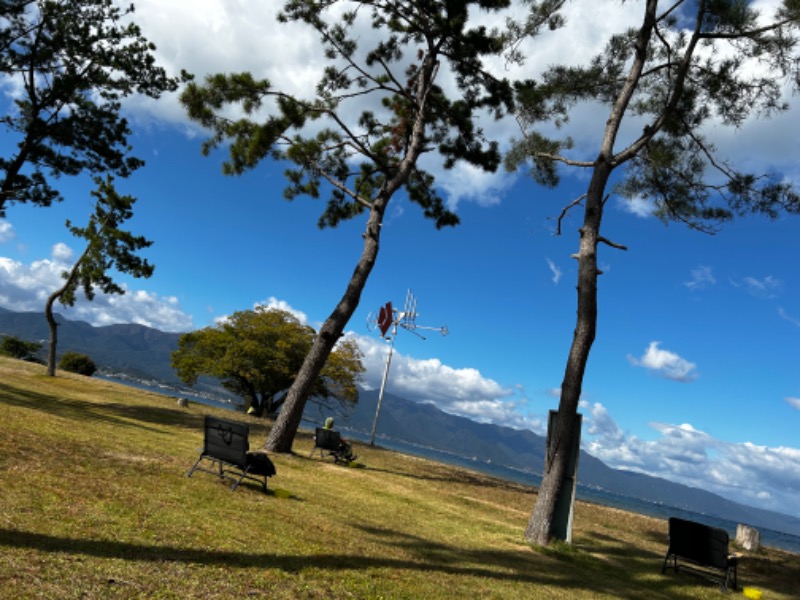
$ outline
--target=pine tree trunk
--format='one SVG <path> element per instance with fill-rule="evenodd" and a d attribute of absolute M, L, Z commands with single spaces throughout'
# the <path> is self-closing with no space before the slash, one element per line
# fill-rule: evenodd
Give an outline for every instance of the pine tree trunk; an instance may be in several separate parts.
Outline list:
<path fill-rule="evenodd" d="M 28 190 L 21 190 L 15 189 L 15 185 L 19 171 L 21 170 L 28 156 L 31 145 L 30 140 L 27 136 L 20 150 L 20 151 L 11 163 L 6 166 L 4 179 L 0 188 L 0 217 L 5 217 L 6 202 L 15 200 L 15 198 L 25 194 Z M 38 109 L 34 112 L 38 114 Z"/>
<path fill-rule="evenodd" d="M 428 54 L 418 77 L 416 94 L 417 102 L 416 112 L 410 120 L 413 124 L 407 151 L 404 157 L 398 164 L 393 176 L 388 179 L 370 205 L 369 217 L 363 237 L 364 243 L 362 254 L 343 296 L 335 309 L 324 323 L 285 399 L 284 404 L 264 445 L 269 452 L 291 452 L 292 444 L 300 423 L 304 409 L 314 385 L 330 354 L 360 302 L 361 295 L 378 256 L 381 227 L 386 208 L 391 198 L 407 181 L 427 143 L 425 135 L 426 117 L 428 113 L 427 98 L 438 70 L 438 62 L 433 55 Z"/>
<path fill-rule="evenodd" d="M 611 243 L 600 235 L 606 186 L 613 170 L 634 154 L 630 153 L 624 158 L 614 155 L 614 144 L 627 108 L 640 79 L 646 59 L 649 41 L 656 24 L 657 0 L 647 0 L 642 24 L 634 44 L 635 56 L 629 72 L 609 115 L 598 155 L 593 167 L 592 176 L 587 192 L 583 226 L 580 230 L 580 251 L 576 257 L 579 261 L 578 276 L 577 322 L 562 384 L 556 431 L 550 433 L 554 440 L 552 455 L 548 458 L 536 503 L 525 533 L 526 540 L 539 545 L 547 545 L 552 538 L 555 512 L 559 495 L 567 473 L 573 434 L 586 366 L 596 333 L 597 317 L 597 280 L 600 273 L 597 266 L 597 246 L 601 241 Z"/>
<path fill-rule="evenodd" d="M 49 326 L 50 334 L 50 338 L 48 350 L 47 369 L 47 375 L 51 377 L 55 377 L 56 361 L 57 335 L 57 330 L 58 324 L 54 318 L 53 309 L 53 305 L 61 290 L 48 297 L 45 308 L 45 315 Z"/>
<path fill-rule="evenodd" d="M 555 512 L 567 471 L 585 370 L 596 332 L 597 314 L 597 281 L 599 273 L 597 266 L 597 248 L 603 209 L 602 195 L 611 170 L 607 164 L 599 160 L 587 196 L 583 227 L 580 231 L 580 250 L 577 256 L 579 262 L 577 322 L 563 380 L 555 432 L 550 432 L 552 446 L 546 461 L 543 479 L 539 489 L 535 505 L 524 537 L 533 544 L 548 545 L 553 535 Z"/>
<path fill-rule="evenodd" d="M 389 198 L 385 197 L 376 202 L 370 213 L 365 233 L 362 254 L 345 292 L 335 309 L 323 324 L 292 385 L 287 393 L 280 412 L 264 445 L 268 451 L 290 453 L 293 441 L 299 427 L 304 409 L 314 385 L 330 354 L 360 302 L 361 295 L 377 258 L 379 247 L 379 239 L 384 210 Z"/>
<path fill-rule="evenodd" d="M 77 277 L 79 268 L 91 248 L 91 242 L 86 247 L 67 275 L 64 285 L 49 296 L 46 302 L 45 309 L 45 315 L 49 325 L 50 331 L 50 342 L 48 351 L 47 376 L 55 377 L 56 363 L 57 331 L 58 324 L 54 318 L 53 307 L 56 301 L 62 298 Z"/>

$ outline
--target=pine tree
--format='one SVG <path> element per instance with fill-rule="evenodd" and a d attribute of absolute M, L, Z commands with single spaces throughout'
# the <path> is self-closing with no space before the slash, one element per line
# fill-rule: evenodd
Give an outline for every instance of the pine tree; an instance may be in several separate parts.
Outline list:
<path fill-rule="evenodd" d="M 203 147 L 206 152 L 230 138 L 230 159 L 225 166 L 226 173 L 241 173 L 268 157 L 293 164 L 286 171 L 285 198 L 329 196 L 318 225 L 331 228 L 345 220 L 364 215 L 366 219 L 362 253 L 340 301 L 325 321 L 286 397 L 286 401 L 265 445 L 272 451 L 289 452 L 315 379 L 357 307 L 365 284 L 377 260 L 383 219 L 391 198 L 403 191 L 438 228 L 457 225 L 458 219 L 435 190 L 433 175 L 419 166 L 423 155 L 437 152 L 447 169 L 462 160 L 491 172 L 501 161 L 497 143 L 487 139 L 477 122 L 478 115 L 502 116 L 512 105 L 512 89 L 508 82 L 488 75 L 481 61 L 502 51 L 501 36 L 484 28 L 469 26 L 470 10 L 496 11 L 507 7 L 510 0 L 421 0 L 414 2 L 395 0 L 339 1 L 288 0 L 279 19 L 305 23 L 318 33 L 328 62 L 313 98 L 303 99 L 276 91 L 268 81 L 257 81 L 248 73 L 210 76 L 202 86 L 190 85 L 181 97 L 191 117 L 215 132 Z M 222 110 L 235 102 L 245 114 L 244 118 L 228 119 Z M 456 88 L 450 96 L 440 82 L 450 76 Z M 362 39 L 378 38 L 372 48 L 361 48 L 358 37 Z M 265 120 L 257 121 L 255 115 L 262 107 L 272 112 Z M 337 17 L 341 4 L 351 9 Z"/>
<path fill-rule="evenodd" d="M 113 269 L 120 273 L 146 278 L 152 275 L 155 267 L 135 253 L 153 244 L 141 236 L 135 236 L 128 231 L 120 229 L 120 225 L 132 217 L 135 198 L 130 196 L 120 196 L 114 186 L 113 178 L 109 176 L 104 180 L 96 177 L 97 188 L 91 192 L 96 200 L 94 211 L 85 227 L 75 227 L 67 220 L 67 226 L 73 235 L 87 240 L 87 246 L 69 271 L 62 273 L 65 283 L 50 295 L 46 301 L 45 314 L 50 330 L 47 370 L 49 376 L 55 376 L 58 322 L 54 318 L 53 308 L 56 300 L 65 306 L 73 306 L 76 300 L 76 291 L 81 287 L 86 298 L 91 301 L 94 297 L 96 287 L 106 294 L 125 294 L 125 289 L 115 282 L 109 271 Z"/>
<path fill-rule="evenodd" d="M 536 182 L 555 186 L 559 180 L 559 165 L 589 170 L 591 176 L 586 193 L 565 207 L 558 224 L 570 210 L 584 209 L 579 248 L 577 322 L 562 384 L 557 428 L 549 434 L 555 442 L 526 532 L 526 539 L 544 546 L 552 537 L 556 502 L 563 485 L 584 374 L 596 331 L 597 315 L 598 247 L 602 244 L 622 250 L 626 247 L 600 234 L 603 212 L 611 193 L 653 201 L 662 220 L 682 222 L 702 231 L 713 231 L 720 223 L 751 211 L 774 217 L 782 211 L 800 213 L 800 198 L 791 184 L 775 174 L 747 173 L 722 158 L 707 135 L 710 125 L 735 127 L 752 117 L 767 117 L 788 107 L 783 96 L 788 87 L 800 88 L 800 60 L 796 38 L 800 15 L 800 1 L 786 0 L 768 20 L 757 13 L 750 2 L 739 0 L 699 0 L 695 2 L 646 0 L 641 26 L 610 38 L 604 52 L 584 67 L 552 67 L 538 80 L 516 86 L 520 120 L 525 126 L 525 138 L 517 142 L 507 158 L 511 169 L 527 163 Z M 585 160 L 570 156 L 570 139 L 551 140 L 536 129 L 537 122 L 555 118 L 565 122 L 572 107 L 584 100 L 608 105 L 605 128 L 595 157 Z M 620 146 L 622 121 L 633 119 L 642 124 L 641 134 Z M 608 191 L 612 175 L 620 170 L 620 182 Z"/>

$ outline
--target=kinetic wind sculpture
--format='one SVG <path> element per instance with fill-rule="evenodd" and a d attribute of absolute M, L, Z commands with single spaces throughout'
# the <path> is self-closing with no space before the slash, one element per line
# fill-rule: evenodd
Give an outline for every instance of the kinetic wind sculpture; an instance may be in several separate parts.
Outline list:
<path fill-rule="evenodd" d="M 367 327 L 371 332 L 377 328 L 384 339 L 390 342 L 390 346 L 381 383 L 375 416 L 370 438 L 370 445 L 373 446 L 384 392 L 391 362 L 396 335 L 399 327 L 407 330 L 424 340 L 427 339 L 416 330 L 420 329 L 438 331 L 444 336 L 448 334 L 447 326 L 435 327 L 416 325 L 416 309 L 417 301 L 412 292 L 408 289 L 403 312 L 393 309 L 391 302 L 387 302 L 385 306 L 381 307 L 377 317 L 372 313 L 368 316 Z M 387 334 L 391 328 L 391 335 Z"/>

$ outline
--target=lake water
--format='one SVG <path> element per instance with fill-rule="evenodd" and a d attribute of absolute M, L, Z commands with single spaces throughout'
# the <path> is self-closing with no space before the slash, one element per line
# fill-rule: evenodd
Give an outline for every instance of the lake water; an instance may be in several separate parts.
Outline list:
<path fill-rule="evenodd" d="M 210 394 L 201 394 L 189 388 L 182 388 L 171 386 L 154 381 L 148 381 L 131 378 L 120 374 L 97 373 L 94 378 L 101 379 L 130 386 L 135 388 L 175 397 L 175 399 L 182 398 L 195 402 L 219 408 L 223 408 L 238 411 L 242 411 L 242 404 L 238 402 L 229 400 Z"/>
<path fill-rule="evenodd" d="M 605 490 L 578 484 L 576 495 L 578 499 L 659 518 L 679 517 L 726 530 L 734 540 L 738 523 L 710 515 L 696 513 L 679 508 L 613 493 Z M 376 440 L 377 444 L 388 449 L 419 456 L 470 469 L 526 485 L 537 486 L 542 482 L 540 474 L 468 458 L 434 448 L 419 445 L 378 435 Z M 158 393 L 183 398 L 211 406 L 237 411 L 242 411 L 242 405 L 208 395 L 199 395 L 188 389 L 174 388 L 153 382 L 148 382 L 108 375 L 98 375 L 103 379 Z M 800 554 L 800 536 L 758 527 L 762 544 Z M 368 444 L 370 436 L 367 432 L 346 429 L 346 436 Z"/>

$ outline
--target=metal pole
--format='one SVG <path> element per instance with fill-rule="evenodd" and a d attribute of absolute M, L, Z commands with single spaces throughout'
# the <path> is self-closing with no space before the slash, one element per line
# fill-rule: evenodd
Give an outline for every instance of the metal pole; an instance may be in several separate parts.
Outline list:
<path fill-rule="evenodd" d="M 370 446 L 374 446 L 374 442 L 383 396 L 391 362 L 393 351 L 394 342 L 396 337 L 397 329 L 397 322 L 395 321 L 393 328 L 390 347 L 387 358 L 380 389 L 370 440 Z"/>

